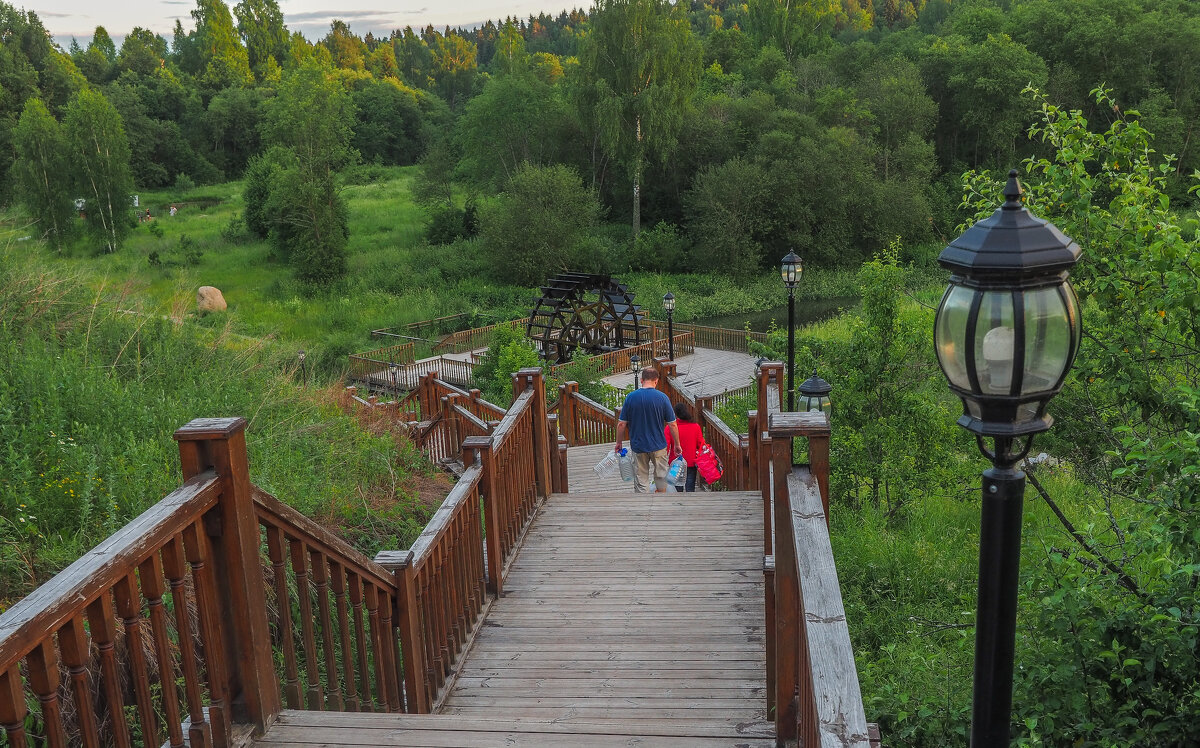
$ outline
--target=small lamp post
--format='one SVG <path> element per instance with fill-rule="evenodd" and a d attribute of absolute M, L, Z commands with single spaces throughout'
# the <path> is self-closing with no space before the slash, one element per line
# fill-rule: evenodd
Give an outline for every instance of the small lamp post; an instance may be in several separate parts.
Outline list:
<path fill-rule="evenodd" d="M 1023 205 L 1016 170 L 1012 170 L 1004 190 L 1005 203 L 989 217 L 972 226 L 942 251 L 938 262 L 953 273 L 935 317 L 934 340 L 939 362 L 953 392 L 961 398 L 965 410 L 957 424 L 975 434 L 980 450 L 994 465 L 983 474 L 971 747 L 976 748 L 1008 747 L 1023 499 L 1026 475 L 1015 466 L 1028 453 L 1033 434 L 1049 429 L 1054 420 L 1045 411 L 1048 401 L 1059 391 L 1078 351 L 1081 329 L 1078 303 L 1067 277 L 1082 250 L 1049 222 L 1034 217 Z"/>
<path fill-rule="evenodd" d="M 637 389 L 640 382 L 640 367 L 639 369 L 640 361 L 640 356 L 635 353 L 630 356 L 631 365 L 631 369 L 634 381 L 633 388 Z"/>
<path fill-rule="evenodd" d="M 673 330 L 673 313 L 675 306 L 675 298 L 672 292 L 667 292 L 663 298 L 663 307 L 667 314 L 668 330 L 668 352 L 670 361 L 674 361 Z"/>
<path fill-rule="evenodd" d="M 306 352 L 302 349 L 298 351 L 298 360 L 302 375 L 302 384 L 306 387 L 307 379 L 306 368 L 305 364 L 306 356 Z"/>
<path fill-rule="evenodd" d="M 800 280 L 803 270 L 802 259 L 793 252 L 789 252 L 782 260 L 781 269 L 781 275 L 788 292 L 788 355 L 787 366 L 787 407 L 789 412 L 795 411 L 794 393 L 794 291 Z"/>
<path fill-rule="evenodd" d="M 395 362 L 389 362 L 389 370 L 394 393 L 398 396 L 399 392 L 398 381 L 398 377 L 399 365 Z"/>
<path fill-rule="evenodd" d="M 800 411 L 818 411 L 829 415 L 831 408 L 830 394 L 832 390 L 832 386 L 822 378 L 818 376 L 814 368 L 812 376 L 799 385 L 800 396 Z"/>

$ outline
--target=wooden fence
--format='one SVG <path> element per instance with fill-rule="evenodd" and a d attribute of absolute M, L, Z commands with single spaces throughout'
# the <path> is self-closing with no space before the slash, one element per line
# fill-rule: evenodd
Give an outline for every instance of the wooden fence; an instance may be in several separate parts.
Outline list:
<path fill-rule="evenodd" d="M 675 335 L 690 333 L 693 337 L 694 347 L 749 353 L 749 341 L 765 344 L 768 336 L 764 333 L 724 328 L 711 327 L 686 323 L 675 323 L 671 326 Z M 653 341 L 663 340 L 668 336 L 669 325 L 664 321 L 646 319 L 644 323 L 647 327 Z"/>
<path fill-rule="evenodd" d="M 434 345 L 433 353 L 461 353 L 487 347 L 493 333 L 497 328 L 506 326 L 511 327 L 523 326 L 528 322 L 527 318 L 521 318 L 453 333 Z"/>
<path fill-rule="evenodd" d="M 353 354 L 349 356 L 349 375 L 352 380 L 370 380 L 379 379 L 382 385 L 390 382 L 391 372 L 397 367 L 404 367 L 414 361 L 414 344 L 410 342 L 383 348 L 360 354 Z"/>

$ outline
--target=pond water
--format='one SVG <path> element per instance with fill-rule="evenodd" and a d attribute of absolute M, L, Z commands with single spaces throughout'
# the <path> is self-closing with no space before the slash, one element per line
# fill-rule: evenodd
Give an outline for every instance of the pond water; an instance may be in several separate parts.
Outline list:
<path fill-rule="evenodd" d="M 743 329 L 748 322 L 751 331 L 766 332 L 773 320 L 780 329 L 787 326 L 787 304 L 778 307 L 756 312 L 700 318 L 693 321 L 697 325 L 735 329 Z M 795 305 L 795 320 L 798 327 L 833 317 L 843 310 L 857 306 L 859 298 L 852 296 L 812 300 L 796 300 Z"/>

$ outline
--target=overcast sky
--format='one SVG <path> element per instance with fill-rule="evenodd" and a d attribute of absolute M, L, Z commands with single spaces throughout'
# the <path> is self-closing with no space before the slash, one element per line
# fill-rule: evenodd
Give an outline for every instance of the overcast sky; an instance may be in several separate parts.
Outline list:
<path fill-rule="evenodd" d="M 361 35 L 372 30 L 377 36 L 408 25 L 419 27 L 432 23 L 435 27 L 467 25 L 511 15 L 527 16 L 544 10 L 553 14 L 572 6 L 588 8 L 591 0 L 486 0 L 331 0 L 279 0 L 288 29 L 302 31 L 310 40 L 323 37 L 334 17 L 346 21 L 354 33 Z M 65 47 L 73 36 L 85 45 L 97 25 L 103 26 L 118 43 L 135 26 L 145 27 L 170 39 L 175 20 L 180 19 L 187 30 L 195 27 L 189 13 L 195 6 L 195 0 L 27 0 L 25 7 L 36 12 L 52 35 Z M 225 0 L 231 8 L 238 0 Z M 10 0 L 11 4 L 21 7 L 24 3 Z"/>

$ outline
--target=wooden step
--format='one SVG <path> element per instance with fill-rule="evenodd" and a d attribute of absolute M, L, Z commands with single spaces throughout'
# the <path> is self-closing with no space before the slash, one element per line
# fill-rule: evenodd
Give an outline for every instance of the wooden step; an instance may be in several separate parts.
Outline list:
<path fill-rule="evenodd" d="M 742 746 L 746 748 L 774 748 L 774 725 L 760 720 L 704 717 L 652 717 L 636 720 L 585 717 L 566 723 L 547 717 L 482 716 L 469 714 L 429 715 L 377 714 L 285 710 L 265 734 L 253 743 L 261 748 L 282 748 L 286 746 L 312 746 L 362 748 L 387 746 L 391 748 L 491 748 L 495 746 L 524 746 L 530 748 L 557 748 L 561 746 L 585 746 L 601 748 L 635 745 L 650 748 L 710 748 Z"/>

